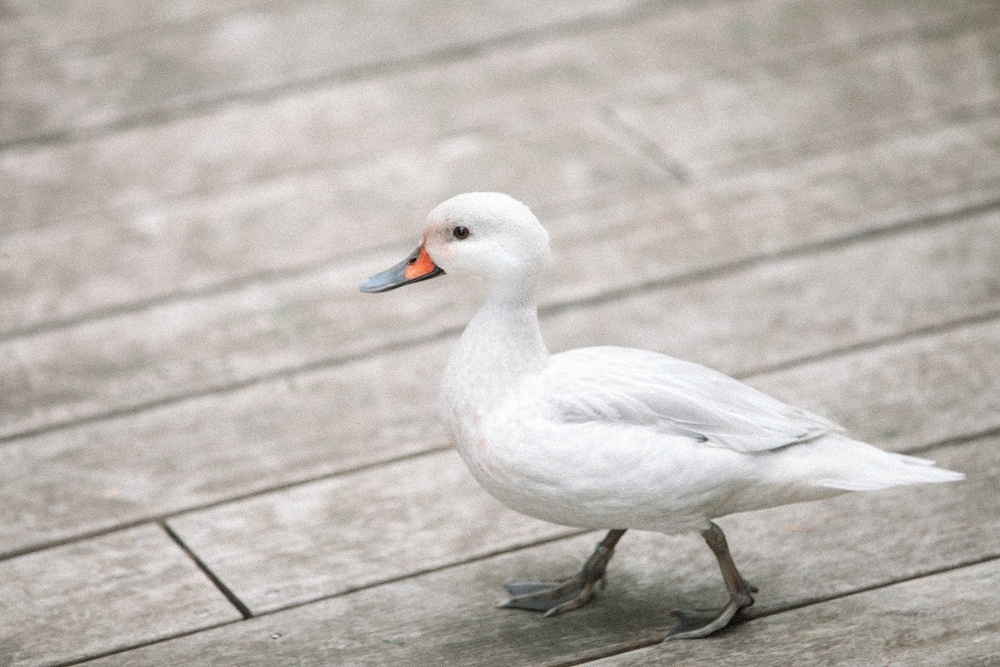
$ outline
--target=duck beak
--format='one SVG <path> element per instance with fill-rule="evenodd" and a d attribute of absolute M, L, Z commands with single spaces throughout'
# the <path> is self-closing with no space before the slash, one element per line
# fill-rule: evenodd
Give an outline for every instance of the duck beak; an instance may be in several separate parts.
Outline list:
<path fill-rule="evenodd" d="M 362 292 L 373 293 L 384 292 L 408 284 L 432 278 L 444 273 L 430 258 L 422 244 L 402 262 L 365 280 L 359 287 Z"/>

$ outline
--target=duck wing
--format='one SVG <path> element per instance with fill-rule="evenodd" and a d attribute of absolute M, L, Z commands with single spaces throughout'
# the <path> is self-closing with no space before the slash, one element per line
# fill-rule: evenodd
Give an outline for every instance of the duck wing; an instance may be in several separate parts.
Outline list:
<path fill-rule="evenodd" d="M 539 393 L 552 418 L 567 423 L 599 422 L 648 427 L 667 434 L 688 436 L 709 444 L 741 452 L 753 452 L 770 450 L 814 439 L 828 433 L 842 430 L 838 425 L 805 410 L 786 404 L 724 374 L 694 363 L 655 353 L 631 348 L 597 347 L 579 349 L 554 355 L 549 366 L 536 377 Z"/>

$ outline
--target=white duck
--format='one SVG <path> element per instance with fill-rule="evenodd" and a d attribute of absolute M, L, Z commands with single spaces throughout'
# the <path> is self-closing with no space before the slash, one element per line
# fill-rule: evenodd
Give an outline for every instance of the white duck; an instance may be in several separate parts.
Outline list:
<path fill-rule="evenodd" d="M 592 529 L 611 529 L 577 575 L 559 583 L 507 583 L 513 597 L 503 605 L 558 614 L 588 603 L 622 534 L 631 528 L 674 534 L 698 530 L 718 560 L 731 601 L 724 609 L 709 615 L 683 612 L 667 639 L 703 637 L 725 627 L 739 610 L 752 604 L 754 588 L 740 575 L 730 555 L 724 535 L 712 519 L 739 512 L 900 485 L 954 481 L 965 475 L 934 467 L 932 461 L 886 452 L 846 436 L 836 424 L 770 397 L 717 371 L 660 354 L 621 347 L 586 348 L 550 355 L 540 333 L 534 292 L 550 254 L 548 234 L 527 207 L 502 193 L 468 193 L 447 200 L 429 213 L 419 248 L 399 265 L 369 278 L 360 286 L 364 292 L 380 292 L 446 273 L 483 279 L 485 302 L 465 329 L 444 372 L 440 405 L 461 456 L 480 485 L 515 511 L 554 523 Z"/>

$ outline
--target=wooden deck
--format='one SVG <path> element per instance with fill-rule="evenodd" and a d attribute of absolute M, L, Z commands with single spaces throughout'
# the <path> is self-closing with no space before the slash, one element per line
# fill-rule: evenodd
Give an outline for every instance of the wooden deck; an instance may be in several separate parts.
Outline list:
<path fill-rule="evenodd" d="M 0 665 L 662 665 L 1000 665 L 1000 7 L 995 0 L 557 0 L 552 2 L 251 0 L 12 2 L 0 11 Z M 552 350 L 603 342 L 646 347 L 713 365 L 775 395 L 827 415 L 880 447 L 924 455 L 969 475 L 965 483 L 853 496 L 722 519 L 737 561 L 760 591 L 749 621 L 707 640 L 659 645 L 673 608 L 719 604 L 724 588 L 701 540 L 629 532 L 611 565 L 608 586 L 592 605 L 557 619 L 496 608 L 508 577 L 556 577 L 574 570 L 599 537 L 517 516 L 480 491 L 450 448 L 435 409 L 439 371 L 476 301 L 445 278 L 377 297 L 358 293 L 358 282 L 411 250 L 426 211 L 452 194 L 471 189 L 504 190 L 529 204 L 552 232 L 555 260 L 542 292 L 543 327 Z"/>

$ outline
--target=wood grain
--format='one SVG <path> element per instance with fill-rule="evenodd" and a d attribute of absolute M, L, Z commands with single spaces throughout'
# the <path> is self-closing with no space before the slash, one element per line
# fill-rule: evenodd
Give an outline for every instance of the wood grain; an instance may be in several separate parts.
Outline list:
<path fill-rule="evenodd" d="M 630 533 L 622 540 L 609 570 L 609 586 L 586 608 L 555 618 L 493 607 L 502 596 L 501 582 L 510 577 L 553 577 L 574 570 L 600 536 L 591 534 L 411 578 L 254 619 L 240 624 L 165 643 L 95 663 L 101 665 L 127 664 L 131 660 L 178 664 L 204 653 L 207 646 L 221 647 L 211 664 L 222 665 L 239 658 L 251 665 L 288 661 L 310 666 L 337 662 L 370 665 L 392 662 L 427 666 L 447 661 L 465 665 L 567 664 L 658 642 L 671 623 L 670 608 L 719 604 L 724 594 L 712 556 L 698 538 L 668 538 L 650 533 Z M 974 570 L 965 565 L 1000 556 L 1000 528 L 993 510 L 998 490 L 995 451 L 1000 444 L 995 437 L 933 453 L 944 464 L 970 472 L 969 482 L 859 495 L 731 517 L 723 522 L 744 572 L 761 588 L 756 609 L 769 614 L 705 642 L 678 642 L 656 650 L 656 659 L 696 660 L 721 653 L 718 642 L 748 661 L 814 642 L 827 646 L 846 643 L 844 633 L 872 615 L 880 631 L 895 639 L 919 630 L 923 617 L 940 624 L 948 615 L 947 595 L 918 615 L 892 612 L 875 602 L 866 605 L 866 589 L 890 590 L 914 576 L 920 579 L 899 586 L 933 586 L 931 574 L 945 569 L 943 588 L 955 583 L 979 610 L 996 604 L 994 588 L 959 584 L 995 576 L 995 560 Z M 989 614 L 963 612 L 950 625 L 956 637 L 987 637 L 996 623 Z M 819 603 L 823 596 L 857 593 L 841 600 L 856 600 L 852 615 L 823 610 L 843 602 Z M 783 632 L 785 622 L 793 625 L 801 612 L 816 625 L 809 631 Z M 744 650 L 760 642 L 763 652 Z M 973 645 L 965 655 L 978 655 Z"/>
<path fill-rule="evenodd" d="M 701 320 L 681 320 L 687 327 L 710 322 L 668 343 L 678 320 L 661 317 L 666 307 L 628 307 L 632 301 L 649 304 L 650 293 L 551 317 L 557 346 L 566 341 L 557 331 L 600 330 L 610 320 L 636 335 L 601 342 L 644 344 L 657 337 L 652 348 L 708 362 L 729 373 L 761 368 L 761 361 L 781 366 L 804 356 L 830 354 L 832 350 L 858 348 L 777 376 L 765 387 L 780 397 L 838 418 L 861 436 L 904 448 L 995 427 L 996 359 L 1000 337 L 995 317 L 949 331 L 950 318 L 983 314 L 975 299 L 991 299 L 996 269 L 986 237 L 957 234 L 959 252 L 937 255 L 945 264 L 913 264 L 917 248 L 892 238 L 876 248 L 843 248 L 832 254 L 845 261 L 814 262 L 812 257 L 765 265 L 712 281 L 665 288 L 658 298 L 688 310 L 704 308 Z M 9 442 L 0 449 L 0 493 L 11 516 L 2 523 L 4 552 L 214 502 L 442 446 L 447 442 L 436 415 L 437 379 L 452 342 L 445 340 L 216 394 Z M 830 276 L 849 276 L 859 302 L 851 303 L 844 281 L 833 280 L 809 317 L 803 317 L 802 290 L 813 281 L 784 280 L 796 274 L 806 275 L 826 265 Z M 869 268 L 897 266 L 905 281 L 889 276 L 886 293 L 868 289 Z M 896 307 L 903 300 L 926 317 L 914 321 L 908 311 L 883 319 L 883 309 Z M 748 317 L 745 304 L 769 304 L 774 310 Z M 715 330 L 715 339 L 706 347 L 698 334 Z M 909 337 L 899 344 L 879 345 L 880 338 Z M 707 359 L 706 349 L 726 351 Z M 949 283 L 965 291 L 957 298 Z M 945 228 L 926 232 L 931 239 Z M 925 297 L 928 308 L 914 306 Z M 982 263 L 971 261 L 982 250 Z M 965 240 L 979 241 L 971 250 Z M 594 317 L 580 319 L 588 309 Z M 813 341 L 807 349 L 799 340 Z"/>
<path fill-rule="evenodd" d="M 0 2 L 0 588 L 0 665 L 328 664 L 996 664 L 1000 389 L 1000 16 L 996 0 L 778 0 L 525 2 L 242 0 L 114 3 Z M 722 519 L 739 564 L 761 590 L 747 622 L 708 640 L 659 646 L 672 608 L 721 603 L 719 572 L 700 540 L 629 532 L 612 562 L 608 585 L 590 607 L 556 619 L 494 608 L 507 578 L 555 578 L 575 570 L 598 538 L 516 516 L 485 495 L 462 468 L 435 413 L 438 374 L 477 297 L 448 277 L 377 298 L 356 292 L 358 281 L 410 252 L 426 211 L 456 191 L 505 190 L 530 204 L 551 231 L 556 257 L 541 295 L 544 332 L 553 350 L 605 342 L 651 348 L 717 366 L 779 397 L 829 416 L 880 447 L 923 454 L 970 475 L 966 483 L 854 496 Z"/>
<path fill-rule="evenodd" d="M 396 262 L 404 250 L 380 252 L 374 263 L 362 257 L 282 281 L 256 282 L 225 293 L 200 296 L 5 341 L 0 359 L 0 380 L 6 389 L 0 398 L 0 435 L 9 436 L 253 382 L 279 374 L 369 354 L 456 331 L 468 318 L 476 298 L 474 291 L 460 292 L 446 279 L 382 297 L 360 294 L 356 286 L 363 276 Z M 738 297 L 744 308 L 756 303 L 766 312 L 744 314 L 801 349 L 811 344 L 805 329 L 813 329 L 816 342 L 848 325 L 884 321 L 883 327 L 928 325 L 945 318 L 979 314 L 996 307 L 998 225 L 989 215 L 955 222 L 945 232 L 916 231 L 911 239 L 884 239 L 863 252 L 798 257 L 796 269 L 786 262 L 708 284 L 717 288 L 713 295 L 686 281 L 680 292 L 689 304 L 709 306 L 713 317 L 733 307 L 732 285 L 746 281 L 758 294 L 745 292 Z M 628 251 L 620 241 L 595 257 L 595 239 L 578 234 L 572 242 L 556 247 L 560 257 L 547 278 L 543 304 L 569 300 L 600 282 L 603 294 L 626 289 L 650 277 L 646 267 L 667 265 L 660 258 L 660 245 L 649 239 Z M 677 326 L 699 326 L 693 319 L 667 317 L 658 325 L 678 336 L 666 349 L 679 350 L 681 341 L 699 338 L 705 333 Z M 738 262 L 750 248 L 737 244 L 729 261 Z M 856 293 L 868 303 L 833 297 L 846 291 Z M 640 238 L 648 228 L 656 239 L 656 222 L 632 232 Z M 715 265 L 719 258 L 702 254 L 702 267 Z M 885 254 L 879 274 L 870 257 Z M 653 310 L 663 309 L 639 297 L 635 303 Z M 602 343 L 614 340 L 607 332 L 596 330 Z M 868 291 L 867 284 L 883 284 L 886 291 Z M 892 313 L 923 323 L 893 321 Z M 956 297 L 942 287 L 957 282 Z M 566 345 L 559 337 L 550 339 L 556 348 Z M 771 344 L 778 354 L 788 354 L 783 346 Z M 737 313 L 723 327 L 740 321 Z M 598 272 L 586 269 L 595 260 Z M 804 320 L 823 315 L 826 321 Z M 914 253 L 928 259 L 914 262 Z"/>
<path fill-rule="evenodd" d="M 46 31 L 39 30 L 36 39 L 22 39 L 9 46 L 13 52 L 0 93 L 0 101 L 8 111 L 1 117 L 0 132 L 10 141 L 80 133 L 92 128 L 131 126 L 138 121 L 195 113 L 206 105 L 223 103 L 234 97 L 258 95 L 346 75 L 369 72 L 380 65 L 419 61 L 441 51 L 469 49 L 488 41 L 609 14 L 625 14 L 631 4 L 604 0 L 552 3 L 543 8 L 527 2 L 425 5 L 372 0 L 356 5 L 299 0 L 291 3 L 261 2 L 192 13 L 191 19 L 161 20 L 154 31 L 140 25 L 122 26 L 116 34 L 89 39 L 45 40 Z M 60 12 L 54 23 L 67 25 L 80 10 Z M 53 95 L 73 101 L 63 105 L 44 104 Z M 143 15 L 136 11 L 123 14 L 129 18 Z"/>
<path fill-rule="evenodd" d="M 602 74 L 575 70 L 563 75 L 580 48 L 611 47 L 585 34 L 570 48 L 549 49 L 513 64 L 509 56 L 462 68 L 491 79 L 481 84 L 494 92 L 487 105 L 469 88 L 469 73 L 434 70 L 412 77 L 376 84 L 367 81 L 342 84 L 321 100 L 273 103 L 273 108 L 239 108 L 180 124 L 116 133 L 102 142 L 0 153 L 0 184 L 6 203 L 0 230 L 7 234 L 35 221 L 46 224 L 0 240 L 0 274 L 11 287 L 3 304 L 10 312 L 0 331 L 17 331 L 210 288 L 218 289 L 259 274 L 298 270 L 409 237 L 426 210 L 460 189 L 499 189 L 512 192 L 547 213 L 574 214 L 573 201 L 602 199 L 623 207 L 668 194 L 692 205 L 661 203 L 649 213 L 662 219 L 726 220 L 734 213 L 787 217 L 788 223 L 801 225 L 836 202 L 844 221 L 879 212 L 870 208 L 874 196 L 890 199 L 877 204 L 898 208 L 927 198 L 926 188 L 974 195 L 977 181 L 988 184 L 995 200 L 996 166 L 995 141 L 991 114 L 970 126 L 961 118 L 945 131 L 937 124 L 910 122 L 914 111 L 872 101 L 855 119 L 894 130 L 862 136 L 847 135 L 807 151 L 808 136 L 783 139 L 806 159 L 782 176 L 745 165 L 737 175 L 716 185 L 677 189 L 654 155 L 652 160 L 607 113 L 619 105 Z M 656 131 L 650 122 L 629 121 L 653 144 L 681 134 L 700 147 L 717 135 L 687 115 L 683 133 Z M 946 115 L 959 101 L 943 96 L 925 102 L 926 112 Z M 700 90 L 682 89 L 669 98 L 679 103 L 706 103 Z M 836 75 L 839 61 L 820 51 L 811 66 Z M 707 86 L 721 75 L 701 69 L 690 75 Z M 974 163 L 939 164 L 960 149 Z M 921 184 L 900 193 L 898 180 L 904 167 L 907 180 Z M 562 101 L 572 97 L 589 101 L 568 113 Z M 404 94 L 418 97 L 399 109 L 387 106 Z M 990 106 L 984 92 L 961 108 Z M 818 181 L 807 174 L 817 169 L 838 171 Z M 446 107 L 454 98 L 472 99 L 458 111 Z M 647 48 L 656 38 L 677 41 L 678 34 L 647 35 Z M 875 143 L 866 155 L 851 159 L 852 152 Z M 512 105 L 524 110 L 516 118 L 503 111 Z M 767 79 L 767 63 L 752 70 Z M 924 166 L 915 173 L 908 167 L 915 158 Z M 190 137 L 211 136 L 212 141 L 191 143 Z M 899 157 L 884 156 L 887 141 Z M 963 138 L 963 130 L 987 135 Z M 928 178 L 947 169 L 949 178 Z M 42 248 L 48 264 L 38 265 Z M 967 182 L 955 183 L 960 169 Z M 672 63 L 678 53 L 663 54 Z M 972 30 L 971 38 L 988 39 Z"/>
<path fill-rule="evenodd" d="M 887 664 L 994 665 L 1000 645 L 992 612 L 998 601 L 995 590 L 1000 572 L 997 560 L 845 597 L 826 604 L 812 606 L 760 620 L 703 647 L 657 646 L 590 663 L 597 667 L 661 665 L 665 659 L 677 665 L 700 665 L 706 662 L 722 666 L 753 665 L 760 654 L 797 664 Z M 748 642 L 754 645 L 753 653 L 743 650 Z"/>
<path fill-rule="evenodd" d="M 739 171 L 753 171 L 765 166 L 799 161 L 809 155 L 912 132 L 915 128 L 944 125 L 954 117 L 994 116 L 1000 94 L 997 85 L 997 42 L 999 13 L 994 13 L 979 21 L 926 36 L 917 44 L 908 39 L 872 43 L 843 56 L 832 67 L 825 52 L 755 68 L 729 71 L 655 94 L 648 102 L 636 100 L 619 110 L 622 118 L 658 146 L 665 156 L 693 179 Z M 948 67 L 941 67 L 942 55 L 947 53 Z"/>
<path fill-rule="evenodd" d="M 4 621 L 0 630 L 0 660 L 5 665 L 56 665 L 241 619 L 240 614 L 159 526 L 145 526 L 103 537 L 91 539 L 0 562 L 0 598 Z"/>
<path fill-rule="evenodd" d="M 270 494 L 201 512 L 171 522 L 172 528 L 257 612 L 314 599 L 401 576 L 410 567 L 410 573 L 440 567 L 439 542 L 450 546 L 450 556 L 457 563 L 490 551 L 505 551 L 535 529 L 538 539 L 560 534 L 493 504 L 473 483 L 452 451 L 351 475 Z M 963 414 L 980 407 L 980 423 L 972 427 L 970 435 L 997 429 L 996 390 L 986 387 L 979 405 L 962 405 Z M 839 410 L 867 410 L 870 404 L 848 400 Z M 839 375 L 844 386 L 853 387 L 861 378 Z M 968 350 L 978 356 L 981 331 Z M 912 443 L 915 433 L 897 433 L 897 442 L 907 435 Z M 423 545 L 423 539 L 434 539 L 434 549 Z M 846 527 L 830 533 L 832 539 L 842 535 Z M 963 369 L 979 365 L 965 359 Z M 954 530 L 967 531 L 969 526 L 964 522 Z M 830 577 L 839 586 L 843 576 Z M 957 434 L 954 420 L 948 432 Z M 899 386 L 896 391 L 905 392 L 910 388 Z M 942 387 L 935 388 L 938 395 L 943 395 Z M 815 374 L 822 377 L 822 364 Z M 914 403 L 914 411 L 924 407 Z"/>

